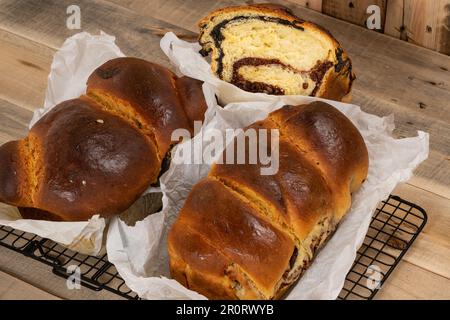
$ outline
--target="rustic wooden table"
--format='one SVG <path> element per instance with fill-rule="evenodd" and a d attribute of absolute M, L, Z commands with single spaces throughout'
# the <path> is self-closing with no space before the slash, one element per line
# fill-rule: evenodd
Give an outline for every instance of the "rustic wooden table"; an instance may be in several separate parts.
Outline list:
<path fill-rule="evenodd" d="M 412 180 L 398 187 L 394 193 L 425 208 L 429 216 L 428 224 L 411 249 L 377 295 L 377 299 L 450 299 L 450 57 L 355 26 L 298 6 L 296 0 L 277 1 L 289 7 L 302 18 L 316 22 L 329 29 L 348 51 L 353 60 L 358 79 L 355 83 L 353 94 L 353 102 L 361 106 L 363 110 L 379 115 L 395 114 L 396 132 L 397 137 L 415 136 L 418 129 L 429 132 L 431 137 L 430 156 L 416 171 Z M 0 0 L 0 144 L 26 135 L 28 123 L 34 110 L 42 105 L 49 71 L 53 55 L 67 37 L 81 30 L 70 30 L 66 26 L 66 8 L 76 1 L 64 1 Z M 196 40 L 196 21 L 214 8 L 243 3 L 236 0 L 189 0 L 185 1 L 165 0 L 142 1 L 138 0 L 79 0 L 75 2 L 81 7 L 81 29 L 95 34 L 102 30 L 117 37 L 116 42 L 126 55 L 141 57 L 171 67 L 159 47 L 159 40 L 166 31 L 173 31 L 183 39 Z M 0 299 L 13 298 L 29 299 L 33 298 L 52 299 L 62 298 L 85 299 L 114 299 L 118 296 L 104 292 L 95 292 L 88 289 L 67 290 L 64 280 L 54 276 L 47 267 L 0 246 Z"/>

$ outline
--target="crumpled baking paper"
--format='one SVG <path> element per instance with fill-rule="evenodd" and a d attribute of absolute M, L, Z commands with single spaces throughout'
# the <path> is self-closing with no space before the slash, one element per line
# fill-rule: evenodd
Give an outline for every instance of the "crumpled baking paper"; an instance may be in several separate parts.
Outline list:
<path fill-rule="evenodd" d="M 83 32 L 68 38 L 54 56 L 48 80 L 44 107 L 35 111 L 29 126 L 30 129 L 39 119 L 56 105 L 65 100 L 76 98 L 85 92 L 87 79 L 91 72 L 109 59 L 125 56 L 114 43 L 115 38 L 102 32 L 99 36 Z M 42 237 L 47 238 L 62 244 L 70 249 L 86 254 L 97 255 L 102 247 L 102 242 L 106 221 L 97 215 L 93 216 L 89 221 L 75 222 L 59 222 L 22 219 L 16 207 L 4 206 L 0 212 L 0 225 L 5 225 L 17 229 L 36 234 Z"/>
<path fill-rule="evenodd" d="M 382 118 L 363 112 L 358 106 L 315 98 L 299 96 L 273 96 L 246 92 L 217 78 L 211 73 L 209 64 L 198 53 L 200 45 L 179 40 L 173 33 L 168 33 L 161 39 L 161 48 L 181 73 L 206 82 L 203 86 L 210 86 L 225 108 L 215 107 L 215 115 L 203 127 L 201 132 L 205 135 L 213 129 L 242 128 L 256 121 L 266 118 L 269 113 L 287 104 L 297 105 L 319 100 L 329 103 L 345 114 L 360 131 L 368 148 L 370 161 L 368 178 L 359 191 L 353 195 L 352 206 L 333 236 L 319 253 L 314 262 L 299 281 L 288 294 L 287 299 L 335 299 L 343 287 L 346 275 L 350 269 L 369 227 L 372 215 L 378 203 L 388 197 L 397 184 L 408 180 L 417 166 L 428 157 L 429 147 L 429 134 L 419 131 L 417 137 L 401 139 L 393 139 L 394 120 L 392 116 Z M 163 194 L 163 209 L 130 227 L 117 219 L 113 220 L 108 231 L 107 250 L 109 259 L 116 267 L 128 286 L 142 298 L 151 299 L 195 299 L 206 298 L 185 288 L 177 282 L 169 278 L 167 247 L 167 234 L 193 185 L 208 174 L 209 164 L 178 164 L 172 163 L 169 170 L 161 177 L 161 187 Z M 202 135 L 196 135 L 193 140 L 201 143 L 205 146 L 210 141 L 201 141 Z M 209 95 L 207 104 L 214 105 L 216 101 Z M 183 146 L 179 145 L 174 149 L 175 153 Z"/>

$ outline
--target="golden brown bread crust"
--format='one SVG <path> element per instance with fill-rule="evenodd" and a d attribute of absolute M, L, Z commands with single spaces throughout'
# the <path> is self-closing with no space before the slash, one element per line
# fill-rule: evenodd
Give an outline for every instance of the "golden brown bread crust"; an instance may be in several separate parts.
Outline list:
<path fill-rule="evenodd" d="M 214 299 L 218 299 L 222 298 L 229 299 L 236 299 L 235 294 L 231 288 L 233 284 L 231 280 L 226 277 L 222 277 L 224 271 L 231 265 L 231 261 L 213 247 L 208 244 L 200 235 L 189 228 L 180 225 L 176 225 L 172 233 L 177 235 L 172 237 L 169 243 L 169 253 L 172 247 L 176 248 L 182 246 L 186 249 L 180 252 L 180 256 L 175 256 L 171 261 L 171 269 L 173 272 L 172 276 L 185 286 L 194 290 L 199 291 L 204 290 L 208 296 Z M 193 261 L 189 269 L 184 261 Z M 180 270 L 180 274 L 176 273 Z M 189 285 L 187 280 L 189 277 Z"/>
<path fill-rule="evenodd" d="M 0 147 L 0 201 L 7 203 L 15 203 L 22 201 L 28 205 L 32 203 L 28 190 L 30 189 L 30 184 L 27 173 L 27 172 L 21 168 L 25 168 L 25 164 L 22 150 L 25 143 L 17 141 L 10 141 Z"/>
<path fill-rule="evenodd" d="M 260 172 L 261 164 L 214 164 L 207 178 L 195 185 L 170 232 L 168 240 L 171 276 L 187 287 L 213 299 L 269 299 L 280 298 L 308 267 L 318 251 L 327 241 L 350 206 L 352 192 L 356 191 L 366 178 L 368 167 L 368 153 L 360 133 L 344 115 L 330 105 L 320 102 L 316 102 L 308 105 L 286 106 L 270 114 L 269 117 L 250 126 L 256 129 L 278 129 L 280 137 L 279 150 L 279 169 L 276 174 L 263 176 Z"/>
<path fill-rule="evenodd" d="M 258 15 L 278 18 L 290 23 L 295 27 L 311 30 L 332 41 L 335 53 L 332 66 L 328 66 L 326 71 L 322 78 L 318 80 L 316 89 L 311 95 L 327 99 L 347 102 L 351 101 L 351 90 L 353 82 L 356 78 L 352 70 L 352 63 L 346 52 L 328 30 L 314 23 L 303 20 L 296 16 L 287 8 L 280 5 L 267 3 L 269 4 L 255 4 L 239 6 L 233 6 L 219 9 L 212 12 L 198 22 L 200 30 L 199 37 L 199 42 L 202 47 L 202 53 L 207 54 L 212 51 L 213 52 L 211 64 L 212 70 L 218 74 L 219 65 L 221 58 L 218 52 L 211 33 L 213 27 L 224 21 L 226 16 L 231 14 L 237 17 L 255 16 Z M 240 87 L 245 90 L 255 92 L 264 92 L 274 94 L 284 94 L 273 89 L 270 92 L 265 89 L 268 85 L 263 85 L 259 83 L 255 83 L 243 87 L 236 83 Z M 318 69 L 318 74 L 325 70 Z M 243 57 L 245 59 L 251 60 L 251 58 Z M 268 60 L 266 63 L 270 64 Z"/>
<path fill-rule="evenodd" d="M 272 113 L 270 119 L 281 129 L 281 133 L 290 140 L 290 142 L 306 153 L 316 163 L 318 168 L 327 178 L 328 183 L 334 194 L 339 194 L 337 200 L 340 204 L 336 212 L 339 216 L 344 214 L 350 206 L 351 198 L 351 193 L 357 189 L 367 176 L 368 164 L 368 154 L 364 141 L 356 127 L 338 110 L 322 102 L 315 102 L 300 108 L 293 106 L 287 106 Z M 350 194 L 346 191 L 350 187 Z"/>
<path fill-rule="evenodd" d="M 66 101 L 55 107 L 31 129 L 28 139 L 28 157 L 33 161 L 13 170 L 2 170 L 2 172 L 12 172 L 27 173 L 29 181 L 36 181 L 31 188 L 25 191 L 32 198 L 27 202 L 18 191 L 14 197 L 3 197 L 8 192 L 0 191 L 1 201 L 21 207 L 31 207 L 48 212 L 40 218 L 51 218 L 52 212 L 55 220 L 86 220 L 96 213 L 105 216 L 120 213 L 132 204 L 158 175 L 160 164 L 157 160 L 155 147 L 145 139 L 139 131 L 129 125 L 120 118 L 104 111 L 94 101 L 85 98 Z M 20 180 L 10 177 L 0 183 L 0 188 L 8 188 L 12 185 L 21 185 Z M 18 153 L 8 148 L 0 147 L 0 158 L 9 157 L 16 157 Z M 33 214 L 30 209 L 20 211 L 29 219 Z M 23 140 L 8 145 L 23 145 Z M 35 137 L 35 142 L 31 142 L 30 137 Z"/>
<path fill-rule="evenodd" d="M 178 95 L 184 108 L 185 114 L 186 114 L 189 126 L 188 128 L 194 135 L 193 126 L 194 121 L 203 121 L 204 117 L 207 107 L 206 102 L 203 95 L 202 86 L 203 82 L 189 77 L 184 76 L 176 79 L 176 86 Z"/>
<path fill-rule="evenodd" d="M 96 70 L 88 80 L 87 96 L 63 102 L 55 107 L 35 124 L 25 139 L 4 144 L 0 150 L 0 201 L 17 206 L 24 218 L 63 221 L 77 221 L 86 220 L 96 214 L 106 217 L 120 213 L 128 208 L 151 184 L 156 183 L 171 144 L 172 129 L 184 128 L 192 131 L 194 120 L 203 120 L 206 104 L 199 81 L 185 77 L 180 78 L 164 67 L 136 58 L 118 58 L 107 62 Z"/>
<path fill-rule="evenodd" d="M 230 261 L 237 265 L 258 285 L 259 289 L 265 296 L 269 295 L 271 289 L 283 275 L 287 264 L 294 249 L 294 244 L 287 233 L 271 225 L 265 219 L 253 206 L 238 197 L 221 183 L 213 179 L 205 179 L 194 187 L 181 212 L 177 222 L 180 226 L 200 235 L 202 239 Z M 201 262 L 190 262 L 199 258 L 197 250 L 197 255 L 190 254 L 186 259 L 189 263 L 189 270 L 193 270 L 198 263 L 204 267 L 205 262 L 213 264 L 208 260 L 216 257 L 209 255 L 204 255 L 200 257 Z M 184 237 L 182 229 L 176 233 L 176 229 L 170 233 L 170 241 L 176 241 L 177 237 Z M 186 249 L 180 240 L 175 248 L 182 251 Z M 227 266 L 220 275 L 231 272 Z M 273 248 L 277 249 L 279 255 L 272 255 Z M 186 276 L 188 286 L 192 280 Z M 175 246 L 169 246 L 169 251 Z M 232 276 L 231 282 L 236 281 Z M 244 285 L 239 282 L 240 287 Z"/>
<path fill-rule="evenodd" d="M 101 100 L 103 94 L 113 100 L 130 114 L 139 121 L 139 126 L 149 128 L 151 137 L 157 146 L 159 157 L 163 160 L 172 143 L 170 134 L 176 129 L 180 128 L 193 129 L 193 120 L 202 121 L 206 106 L 201 89 L 201 82 L 187 77 L 179 78 L 167 68 L 138 58 L 117 58 L 107 62 L 95 70 L 87 81 L 87 94 Z"/>
<path fill-rule="evenodd" d="M 279 171 L 274 175 L 260 175 L 260 169 L 257 165 L 247 164 L 238 165 L 228 164 L 214 165 L 209 175 L 222 181 L 240 193 L 258 203 L 270 213 L 274 222 L 280 225 L 290 225 L 297 240 L 303 241 L 320 218 L 315 212 L 320 211 L 327 212 L 326 216 L 332 216 L 332 192 L 319 170 L 300 152 L 291 144 L 289 140 L 282 136 L 280 140 Z M 250 128 L 257 127 L 253 124 Z"/>

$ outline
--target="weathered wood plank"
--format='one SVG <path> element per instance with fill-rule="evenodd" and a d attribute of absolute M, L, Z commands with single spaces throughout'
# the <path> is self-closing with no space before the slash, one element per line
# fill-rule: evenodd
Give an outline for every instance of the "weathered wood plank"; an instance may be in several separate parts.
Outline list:
<path fill-rule="evenodd" d="M 45 94 L 46 82 L 55 48 L 59 47 L 66 37 L 80 31 L 75 31 L 65 28 L 65 9 L 70 1 L 60 1 L 56 2 L 44 1 L 37 3 L 33 1 L 3 1 L 0 5 L 0 39 L 2 50 L 0 54 L 3 61 L 0 67 L 0 98 L 33 110 L 42 105 Z M 159 44 L 160 37 L 169 30 L 174 30 L 180 37 L 188 39 L 192 38 L 192 33 L 146 17 L 139 18 L 134 13 L 113 4 L 90 3 L 87 1 L 79 3 L 90 10 L 82 11 L 83 29 L 97 34 L 100 30 L 116 34 L 118 40 L 118 44 L 127 55 L 138 56 L 171 67 L 167 59 L 160 49 Z M 30 19 L 33 14 L 37 14 L 36 18 Z M 129 24 L 132 20 L 136 24 Z"/>
<path fill-rule="evenodd" d="M 433 1 L 419 0 L 409 0 L 404 2 L 404 24 L 406 28 L 407 36 L 408 41 L 446 54 L 450 54 L 450 32 L 448 19 L 450 19 L 450 0 L 437 0 Z"/>
<path fill-rule="evenodd" d="M 50 294 L 65 299 L 79 299 L 92 300 L 96 299 L 101 300 L 105 299 L 112 300 L 123 300 L 124 298 L 105 290 L 95 291 L 85 287 L 81 287 L 80 289 L 68 289 L 66 279 L 59 277 L 52 273 L 50 266 L 26 257 L 21 254 L 1 246 L 0 247 L 0 270 L 4 272 L 20 279 L 33 286 L 37 287 Z M 21 294 L 23 292 L 17 292 L 17 294 Z"/>
<path fill-rule="evenodd" d="M 403 40 L 407 40 L 406 32 L 404 25 L 404 0 L 388 0 L 386 7 L 386 19 L 385 24 L 384 33 L 399 39 Z"/>
<path fill-rule="evenodd" d="M 380 8 L 381 22 L 381 29 L 379 30 L 384 30 L 386 7 L 386 0 L 358 0 L 354 1 L 346 0 L 348 1 L 336 0 L 323 0 L 322 12 L 333 17 L 355 24 L 366 27 L 366 20 L 371 15 L 367 13 L 367 8 L 371 5 L 376 5 Z"/>
<path fill-rule="evenodd" d="M 450 55 L 450 0 L 440 0 L 440 8 L 438 13 L 438 17 L 437 26 L 438 27 L 437 34 L 437 50 L 443 54 Z"/>
<path fill-rule="evenodd" d="M 20 139 L 26 135 L 28 131 L 28 124 L 32 116 L 32 112 L 29 110 L 13 104 L 7 101 L 0 99 L 0 145 L 8 141 Z"/>
<path fill-rule="evenodd" d="M 305 7 L 319 12 L 322 12 L 323 0 L 287 0 L 289 1 L 296 4 L 297 5 Z"/>
<path fill-rule="evenodd" d="M 0 99 L 7 100 L 17 105 L 33 110 L 42 106 L 44 100 L 48 74 L 49 72 L 53 54 L 55 50 L 39 43 L 34 42 L 4 30 L 0 30 L 0 57 L 2 62 L 0 65 Z"/>
<path fill-rule="evenodd" d="M 148 16 L 155 17 L 171 24 L 178 26 L 196 33 L 198 32 L 197 24 L 198 20 L 204 16 L 209 12 L 227 6 L 240 5 L 248 3 L 255 3 L 258 1 L 226 0 L 215 1 L 205 0 L 193 0 L 177 1 L 171 0 L 167 1 L 163 0 L 144 1 L 140 0 L 127 0 L 123 1 L 119 0 L 108 0 L 110 1 L 134 11 Z"/>
<path fill-rule="evenodd" d="M 0 271 L 0 300 L 14 300 L 18 299 L 23 300 L 59 300 L 60 298 L 42 290 L 25 282 L 6 273 Z"/>
<path fill-rule="evenodd" d="M 417 188 L 408 184 L 403 184 L 396 188 L 393 193 L 405 199 L 412 201 L 423 208 L 428 213 L 428 221 L 424 229 L 404 258 L 404 260 L 440 276 L 450 279 L 450 245 L 448 233 L 450 226 L 450 200 L 432 193 Z"/>
<path fill-rule="evenodd" d="M 401 300 L 405 299 L 418 300 L 428 300 L 426 299 L 441 300 L 450 299 L 450 280 L 427 271 L 406 261 L 404 261 L 399 264 L 395 270 L 384 284 L 379 292 L 374 299 L 381 300 Z"/>
<path fill-rule="evenodd" d="M 90 1 L 86 0 L 76 1 L 81 11 L 81 30 L 71 30 L 66 27 L 66 8 L 74 2 L 67 0 L 58 1 L 44 0 L 40 1 L 14 0 L 5 0 L 0 3 L 0 29 L 6 30 L 53 48 L 59 48 L 66 38 L 81 31 L 85 31 L 96 34 L 102 31 L 116 36 L 118 45 L 122 48 L 125 54 L 150 59 L 155 62 L 167 64 L 167 60 L 161 51 L 159 45 L 160 37 L 168 31 L 172 31 L 182 38 L 191 39 L 195 36 L 192 33 L 157 19 L 146 16 L 142 16 L 115 4 L 100 0 Z"/>
<path fill-rule="evenodd" d="M 414 185 L 420 189 L 430 191 L 445 198 L 450 199 L 449 188 L 449 186 L 436 181 L 425 178 L 422 177 L 416 174 L 408 181 L 408 184 Z M 442 165 L 443 166 L 449 166 L 444 161 Z M 447 159 L 448 162 L 448 156 L 446 159 Z"/>

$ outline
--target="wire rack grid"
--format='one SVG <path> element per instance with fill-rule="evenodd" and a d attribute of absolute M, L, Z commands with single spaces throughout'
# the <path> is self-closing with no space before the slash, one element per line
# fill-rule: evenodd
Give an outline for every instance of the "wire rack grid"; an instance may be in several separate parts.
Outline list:
<path fill-rule="evenodd" d="M 338 299 L 367 300 L 373 299 L 376 294 L 381 288 L 422 230 L 427 221 L 427 216 L 424 209 L 397 196 L 390 196 L 387 200 L 383 201 L 374 214 L 368 232 L 362 245 L 358 252 L 352 268 L 347 275 L 345 283 Z M 70 250 L 50 240 L 41 237 L 0 225 L 0 245 L 51 266 L 53 274 L 67 279 L 73 272 L 73 266 L 79 267 L 81 284 L 86 287 L 96 291 L 107 290 L 127 299 L 138 299 L 138 295 L 129 289 L 114 267 L 108 260 L 106 254 L 97 257 L 81 254 Z"/>

